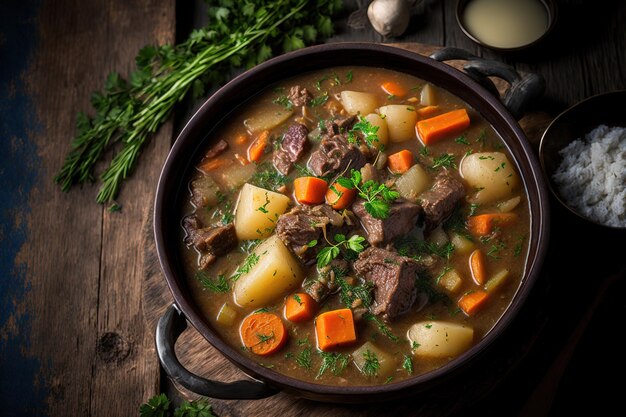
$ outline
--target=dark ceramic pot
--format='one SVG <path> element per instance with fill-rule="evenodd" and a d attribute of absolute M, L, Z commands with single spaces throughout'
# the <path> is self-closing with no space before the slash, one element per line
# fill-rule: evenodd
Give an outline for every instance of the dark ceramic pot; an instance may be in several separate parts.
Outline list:
<path fill-rule="evenodd" d="M 486 350 L 502 333 L 519 311 L 540 271 L 548 241 L 548 196 L 539 165 L 523 133 L 511 112 L 521 114 L 528 99 L 542 92 L 543 82 L 539 76 L 521 77 L 510 68 L 498 63 L 483 61 L 460 50 L 442 50 L 432 59 L 401 49 L 374 44 L 343 43 L 311 47 L 277 57 L 239 76 L 218 91 L 204 103 L 183 129 L 172 148 L 163 168 L 157 189 L 154 213 L 154 228 L 157 250 L 162 269 L 175 302 L 161 319 L 157 329 L 156 340 L 159 357 L 167 375 L 183 386 L 202 395 L 216 398 L 237 399 L 264 398 L 281 390 L 299 396 L 316 400 L 350 403 L 387 400 L 416 393 L 451 378 Z M 228 345 L 204 318 L 192 297 L 187 286 L 179 256 L 180 216 L 178 201 L 187 197 L 186 177 L 199 149 L 204 149 L 211 137 L 210 130 L 221 122 L 233 109 L 273 83 L 298 74 L 341 65 L 381 67 L 411 74 L 452 92 L 482 114 L 501 136 L 514 159 L 530 201 L 531 221 L 530 250 L 521 285 L 505 314 L 488 334 L 469 350 L 439 369 L 395 383 L 377 386 L 331 386 L 314 384 L 289 377 L 266 368 L 240 353 L 238 348 Z M 229 383 L 211 381 L 190 373 L 180 363 L 173 352 L 176 340 L 188 322 L 227 358 L 252 378 L 248 380 Z M 510 111 L 489 90 L 496 90 L 484 75 L 499 75 L 513 84 L 504 98 Z M 437 61 L 458 58 L 467 59 L 466 74 Z"/>

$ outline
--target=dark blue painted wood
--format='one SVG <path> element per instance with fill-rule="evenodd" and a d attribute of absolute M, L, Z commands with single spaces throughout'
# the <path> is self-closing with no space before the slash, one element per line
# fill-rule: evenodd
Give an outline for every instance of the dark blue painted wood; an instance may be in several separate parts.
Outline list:
<path fill-rule="evenodd" d="M 5 2 L 0 8 L 0 86 L 0 183 L 3 190 L 0 202 L 0 414 L 8 416 L 23 416 L 44 415 L 45 409 L 46 389 L 43 385 L 42 365 L 37 358 L 28 356 L 30 325 L 32 317 L 20 307 L 29 291 L 25 265 L 16 263 L 16 256 L 27 239 L 27 225 L 20 221 L 29 210 L 28 199 L 31 189 L 39 180 L 38 173 L 39 161 L 35 144 L 28 137 L 39 129 L 32 101 L 27 92 L 23 77 L 26 72 L 37 41 L 36 18 L 40 1 Z"/>

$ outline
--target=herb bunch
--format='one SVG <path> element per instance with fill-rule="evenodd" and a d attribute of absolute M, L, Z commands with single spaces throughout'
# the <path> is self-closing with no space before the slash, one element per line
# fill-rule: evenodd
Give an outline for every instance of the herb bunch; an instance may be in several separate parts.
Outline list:
<path fill-rule="evenodd" d="M 350 178 L 341 177 L 336 180 L 342 186 L 348 188 L 356 188 L 359 196 L 365 200 L 364 207 L 367 212 L 375 218 L 380 219 L 385 219 L 389 217 L 391 203 L 396 200 L 400 196 L 399 192 L 390 189 L 387 185 L 378 183 L 373 180 L 369 180 L 361 184 L 362 178 L 360 171 L 352 169 Z"/>
<path fill-rule="evenodd" d="M 212 410 L 212 406 L 205 400 L 197 400 L 189 402 L 185 400 L 180 406 L 175 408 L 172 413 L 172 406 L 170 401 L 165 394 L 159 394 L 149 399 L 146 403 L 142 404 L 139 411 L 140 417 L 216 417 Z"/>
<path fill-rule="evenodd" d="M 74 185 L 95 181 L 94 167 L 117 142 L 122 145 L 99 178 L 102 183 L 96 199 L 99 203 L 113 202 L 120 190 L 122 183 L 131 173 L 139 157 L 142 148 L 170 115 L 175 104 L 191 94 L 196 98 L 202 96 L 209 87 L 223 81 L 232 68 L 251 67 L 268 59 L 275 54 L 295 50 L 332 35 L 333 27 L 331 18 L 341 7 L 341 0 L 321 0 L 313 3 L 303 0 L 276 0 L 272 1 L 250 0 L 240 3 L 229 0 L 220 0 L 208 5 L 209 22 L 204 28 L 193 31 L 187 40 L 177 45 L 147 46 L 140 50 L 136 58 L 136 69 L 127 80 L 115 72 L 109 75 L 103 91 L 94 93 L 90 99 L 95 112 L 94 117 L 80 112 L 77 117 L 77 135 L 61 169 L 54 180 L 66 192 Z"/>

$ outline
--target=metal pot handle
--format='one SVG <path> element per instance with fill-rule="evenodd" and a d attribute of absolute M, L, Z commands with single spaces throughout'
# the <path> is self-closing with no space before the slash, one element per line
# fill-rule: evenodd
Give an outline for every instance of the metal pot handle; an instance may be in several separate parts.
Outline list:
<path fill-rule="evenodd" d="M 545 80 L 540 74 L 528 73 L 522 76 L 511 66 L 498 61 L 485 59 L 473 55 L 467 51 L 459 48 L 447 47 L 433 53 L 430 57 L 441 62 L 452 60 L 467 60 L 463 67 L 467 75 L 476 81 L 496 96 L 500 96 L 498 90 L 488 76 L 495 76 L 503 79 L 511 85 L 501 98 L 502 102 L 517 120 L 521 119 L 531 102 L 542 96 L 545 89 Z"/>
<path fill-rule="evenodd" d="M 165 371 L 170 378 L 192 392 L 200 395 L 218 399 L 261 399 L 277 394 L 279 391 L 258 380 L 244 380 L 227 383 L 208 380 L 192 373 L 183 366 L 176 356 L 174 347 L 177 339 L 187 327 L 187 321 L 185 317 L 178 309 L 176 305 L 172 304 L 158 322 L 156 333 L 156 346 L 159 359 Z"/>

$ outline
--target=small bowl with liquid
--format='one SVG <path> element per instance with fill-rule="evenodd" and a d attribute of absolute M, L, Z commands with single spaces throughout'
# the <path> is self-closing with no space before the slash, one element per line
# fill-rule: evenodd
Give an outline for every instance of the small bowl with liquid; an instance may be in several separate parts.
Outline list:
<path fill-rule="evenodd" d="M 458 0 L 456 12 L 457 22 L 465 34 L 476 43 L 495 50 L 506 51 L 514 51 L 526 48 L 536 44 L 546 37 L 555 24 L 557 11 L 555 1 L 551 0 Z"/>

